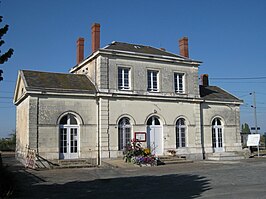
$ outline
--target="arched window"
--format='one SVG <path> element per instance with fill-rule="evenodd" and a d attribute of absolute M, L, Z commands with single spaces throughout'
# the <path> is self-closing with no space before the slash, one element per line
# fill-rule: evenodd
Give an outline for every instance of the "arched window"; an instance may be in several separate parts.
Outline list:
<path fill-rule="evenodd" d="M 68 114 L 64 116 L 63 116 L 60 121 L 59 124 L 62 125 L 77 125 L 78 123 L 74 115 L 72 114 Z"/>
<path fill-rule="evenodd" d="M 176 125 L 176 148 L 183 147 L 187 146 L 186 145 L 186 130 L 185 119 L 183 118 L 181 118 L 177 120 Z"/>
<path fill-rule="evenodd" d="M 212 122 L 212 141 L 214 150 L 218 152 L 222 150 L 223 145 L 223 141 L 222 134 L 223 130 L 222 123 L 220 118 L 215 118 Z"/>
<path fill-rule="evenodd" d="M 147 122 L 147 125 L 160 125 L 160 121 L 159 120 L 156 116 L 153 116 L 149 118 Z"/>
<path fill-rule="evenodd" d="M 121 119 L 120 118 L 118 125 L 118 146 L 119 150 L 124 150 L 126 146 L 130 145 L 131 139 L 131 128 L 130 119 L 126 117 L 125 117 Z"/>
<path fill-rule="evenodd" d="M 212 123 L 213 126 L 218 126 L 222 125 L 221 120 L 219 118 L 215 118 Z"/>

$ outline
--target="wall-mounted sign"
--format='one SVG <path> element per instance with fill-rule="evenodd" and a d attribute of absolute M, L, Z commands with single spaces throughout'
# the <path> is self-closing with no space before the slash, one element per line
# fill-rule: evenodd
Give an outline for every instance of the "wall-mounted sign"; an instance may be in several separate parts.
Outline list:
<path fill-rule="evenodd" d="M 139 142 L 146 142 L 146 132 L 135 132 L 135 140 Z"/>

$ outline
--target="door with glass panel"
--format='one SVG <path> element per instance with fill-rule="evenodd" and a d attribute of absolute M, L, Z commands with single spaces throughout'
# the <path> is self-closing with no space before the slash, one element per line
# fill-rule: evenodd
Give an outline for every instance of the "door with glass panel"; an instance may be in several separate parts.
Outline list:
<path fill-rule="evenodd" d="M 212 143 L 214 152 L 222 152 L 224 151 L 223 146 L 223 130 L 221 120 L 219 118 L 215 118 L 212 123 Z"/>
<path fill-rule="evenodd" d="M 163 136 L 162 127 L 158 118 L 154 116 L 151 116 L 147 122 L 147 145 L 153 155 L 163 155 Z"/>
<path fill-rule="evenodd" d="M 59 145 L 60 159 L 73 159 L 78 158 L 79 139 L 78 137 L 79 131 L 79 127 L 76 119 L 73 114 L 69 114 L 65 116 L 60 120 L 59 139 Z"/>

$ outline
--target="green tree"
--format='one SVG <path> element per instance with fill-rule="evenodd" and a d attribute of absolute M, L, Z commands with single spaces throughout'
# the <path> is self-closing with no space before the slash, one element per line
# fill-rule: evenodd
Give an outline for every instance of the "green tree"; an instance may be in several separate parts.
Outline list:
<path fill-rule="evenodd" d="M 0 64 L 2 64 L 8 60 L 12 55 L 14 51 L 11 47 L 8 51 L 2 54 L 1 51 L 0 52 L 1 53 L 0 56 Z M 4 27 L 0 28 L 0 47 L 5 43 L 3 39 L 2 41 L 2 37 L 7 33 L 9 27 L 10 26 L 6 24 Z M 3 18 L 3 16 L 0 16 L 0 23 L 2 22 Z"/>
<path fill-rule="evenodd" d="M 2 54 L 1 49 L 0 52 L 0 64 L 2 64 L 6 62 L 13 54 L 14 51 L 11 47 L 9 50 Z M 9 26 L 6 24 L 4 27 L 0 28 L 0 47 L 5 43 L 3 39 L 2 41 L 2 37 L 7 33 Z M 0 81 L 4 80 L 3 79 L 2 75 L 3 71 L 4 70 L 0 69 Z M 3 18 L 4 17 L 0 16 L 0 23 L 2 22 Z"/>
<path fill-rule="evenodd" d="M 243 123 L 245 124 L 242 124 L 241 129 L 242 133 L 246 134 L 250 134 L 251 132 L 248 124 L 247 123 Z"/>

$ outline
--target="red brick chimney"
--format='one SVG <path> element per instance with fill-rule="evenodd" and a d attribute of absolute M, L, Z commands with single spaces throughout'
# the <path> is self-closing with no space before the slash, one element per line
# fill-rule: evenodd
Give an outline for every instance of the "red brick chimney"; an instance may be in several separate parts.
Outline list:
<path fill-rule="evenodd" d="M 188 43 L 188 38 L 186 37 L 184 37 L 180 39 L 179 42 L 180 55 L 184 57 L 185 57 L 189 58 Z"/>
<path fill-rule="evenodd" d="M 92 46 L 92 53 L 96 51 L 100 48 L 100 24 L 96 23 L 94 23 L 91 28 Z"/>
<path fill-rule="evenodd" d="M 201 81 L 201 85 L 204 86 L 209 86 L 209 81 L 208 74 L 202 74 L 200 77 Z"/>
<path fill-rule="evenodd" d="M 78 38 L 77 43 L 77 64 L 81 63 L 84 59 L 84 38 Z"/>

